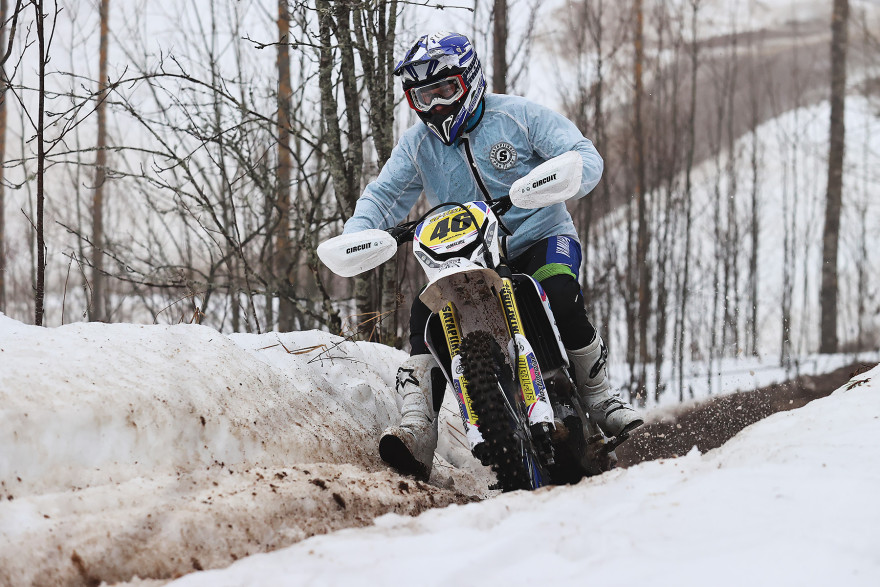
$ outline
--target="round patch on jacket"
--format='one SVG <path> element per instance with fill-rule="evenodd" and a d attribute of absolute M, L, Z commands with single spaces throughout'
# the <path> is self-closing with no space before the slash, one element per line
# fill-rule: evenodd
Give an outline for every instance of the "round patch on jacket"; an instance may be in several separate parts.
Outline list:
<path fill-rule="evenodd" d="M 515 149 L 510 143 L 504 142 L 499 142 L 492 146 L 490 153 L 490 161 L 495 168 L 501 170 L 507 170 L 513 167 L 517 160 L 517 153 Z"/>

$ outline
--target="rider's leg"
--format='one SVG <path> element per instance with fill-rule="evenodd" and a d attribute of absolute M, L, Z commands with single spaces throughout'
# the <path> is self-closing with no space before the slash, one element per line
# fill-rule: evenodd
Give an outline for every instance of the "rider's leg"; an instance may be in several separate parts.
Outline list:
<path fill-rule="evenodd" d="M 606 369 L 607 348 L 587 316 L 583 297 L 577 277 L 581 260 L 580 245 L 569 237 L 551 237 L 536 244 L 512 263 L 517 270 L 531 274 L 540 282 L 547 296 L 572 368 L 579 394 L 589 415 L 608 436 L 616 436 L 640 426 L 643 422 L 637 411 L 611 388 Z"/>
<path fill-rule="evenodd" d="M 425 355 L 432 356 L 425 342 L 425 333 L 431 313 L 430 309 L 416 296 L 411 307 L 410 326 L 410 335 L 411 357 L 418 355 Z M 431 370 L 432 384 L 432 399 L 434 411 L 439 412 L 444 397 L 446 385 L 446 379 L 442 371 L 435 361 Z"/>
<path fill-rule="evenodd" d="M 396 390 L 402 396 L 401 418 L 400 425 L 386 428 L 379 442 L 379 450 L 381 458 L 401 472 L 427 479 L 430 475 L 438 437 L 438 413 L 446 383 L 445 377 L 424 342 L 424 331 L 431 311 L 416 298 L 411 313 L 411 337 L 412 355 L 397 369 Z"/>

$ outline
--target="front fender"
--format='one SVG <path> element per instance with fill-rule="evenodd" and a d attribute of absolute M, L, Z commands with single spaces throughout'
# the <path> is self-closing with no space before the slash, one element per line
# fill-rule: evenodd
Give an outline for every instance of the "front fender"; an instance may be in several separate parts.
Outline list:
<path fill-rule="evenodd" d="M 500 291 L 502 286 L 502 279 L 495 270 L 488 269 L 462 258 L 449 260 L 442 269 L 431 279 L 426 287 L 419 296 L 420 300 L 433 312 L 438 312 L 450 302 L 463 297 L 458 291 L 462 288 L 482 288 L 489 290 Z"/>

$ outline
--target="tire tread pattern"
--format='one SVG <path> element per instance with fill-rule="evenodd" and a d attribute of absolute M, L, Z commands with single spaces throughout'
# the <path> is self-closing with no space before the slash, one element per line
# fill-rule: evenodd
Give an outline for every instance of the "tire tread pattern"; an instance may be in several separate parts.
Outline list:
<path fill-rule="evenodd" d="M 523 460 L 520 443 L 515 434 L 499 384 L 503 369 L 509 370 L 504 361 L 499 348 L 490 334 L 484 331 L 474 331 L 463 338 L 461 346 L 462 364 L 473 409 L 477 416 L 479 429 L 486 443 L 488 457 L 503 492 L 525 489 L 531 489 L 531 477 Z"/>

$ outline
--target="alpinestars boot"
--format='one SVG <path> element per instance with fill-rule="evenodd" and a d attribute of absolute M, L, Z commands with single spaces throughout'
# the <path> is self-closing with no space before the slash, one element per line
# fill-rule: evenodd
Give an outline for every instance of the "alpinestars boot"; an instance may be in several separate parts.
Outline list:
<path fill-rule="evenodd" d="M 582 349 L 567 352 L 577 382 L 579 395 L 589 415 L 607 436 L 615 437 L 641 426 L 644 422 L 637 411 L 616 392 L 612 392 L 606 370 L 607 348 L 597 333 L 592 342 Z"/>
<path fill-rule="evenodd" d="M 432 370 L 438 367 L 434 358 L 428 354 L 411 356 L 399 367 L 396 382 L 396 389 L 403 399 L 400 425 L 386 428 L 379 442 L 379 452 L 382 459 L 402 473 L 413 475 L 425 480 L 429 478 L 433 462 L 433 457 L 438 441 L 438 418 L 433 406 L 433 383 Z"/>

